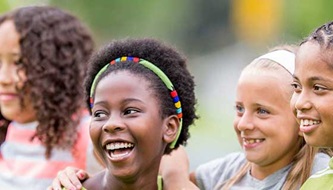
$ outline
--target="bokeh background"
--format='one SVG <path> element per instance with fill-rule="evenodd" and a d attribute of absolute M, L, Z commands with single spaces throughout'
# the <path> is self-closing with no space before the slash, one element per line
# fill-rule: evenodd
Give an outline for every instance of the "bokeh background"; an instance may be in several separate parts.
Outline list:
<path fill-rule="evenodd" d="M 170 0 L 166 1 L 146 0 L 137 1 L 131 0 L 0 0 L 0 13 L 22 6 L 37 5 L 53 5 L 64 9 L 74 14 L 87 24 L 94 36 L 97 45 L 97 49 L 111 40 L 127 37 L 153 37 L 161 39 L 177 47 L 188 57 L 189 68 L 195 77 L 197 97 L 198 101 L 197 110 L 200 118 L 190 130 L 191 137 L 186 148 L 189 154 L 191 170 L 195 169 L 199 164 L 222 156 L 234 151 L 241 151 L 233 130 L 234 104 L 235 91 L 237 80 L 242 68 L 256 57 L 276 45 L 291 43 L 297 44 L 315 28 L 326 22 L 333 20 L 333 1 L 329 0 L 199 0 Z"/>

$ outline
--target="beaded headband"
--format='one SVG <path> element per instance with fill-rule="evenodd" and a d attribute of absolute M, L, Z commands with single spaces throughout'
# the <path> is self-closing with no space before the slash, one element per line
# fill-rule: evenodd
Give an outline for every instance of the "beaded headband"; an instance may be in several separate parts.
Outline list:
<path fill-rule="evenodd" d="M 289 51 L 285 50 L 276 50 L 263 55 L 257 58 L 256 59 L 256 60 L 263 59 L 269 59 L 279 64 L 285 68 L 286 70 L 292 74 L 294 74 L 295 66 L 295 54 Z"/>
<path fill-rule="evenodd" d="M 183 117 L 182 113 L 182 109 L 180 100 L 176 90 L 175 89 L 172 83 L 165 73 L 160 69 L 152 63 L 146 60 L 136 57 L 127 57 L 125 56 L 111 61 L 110 63 L 105 65 L 96 75 L 93 81 L 90 92 L 90 108 L 94 107 L 93 106 L 93 97 L 96 86 L 97 80 L 106 69 L 111 65 L 113 65 L 118 62 L 132 61 L 132 62 L 141 64 L 142 65 L 150 70 L 159 77 L 166 86 L 170 92 L 170 94 L 173 100 L 176 109 L 177 115 L 180 121 L 180 125 L 178 131 L 177 130 L 177 135 L 174 141 L 170 144 L 170 148 L 174 148 L 177 141 L 179 137 L 182 127 L 182 117 Z"/>

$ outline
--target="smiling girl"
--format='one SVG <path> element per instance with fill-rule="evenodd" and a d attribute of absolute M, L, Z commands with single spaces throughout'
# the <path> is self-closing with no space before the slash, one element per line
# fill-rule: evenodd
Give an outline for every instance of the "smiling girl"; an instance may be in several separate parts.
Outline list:
<path fill-rule="evenodd" d="M 82 185 L 88 189 L 161 189 L 161 183 L 157 179 L 160 161 L 163 155 L 169 153 L 180 145 L 185 143 L 188 138 L 188 128 L 193 122 L 196 117 L 195 110 L 194 81 L 187 69 L 185 59 L 174 49 L 154 39 L 126 39 L 124 40 L 114 41 L 96 54 L 90 62 L 90 67 L 85 85 L 86 93 L 90 95 L 87 102 L 91 108 L 92 118 L 90 126 L 90 133 L 94 146 L 106 167 L 104 171 L 86 180 Z"/>
<path fill-rule="evenodd" d="M 316 147 L 333 147 L 333 116 L 332 112 L 333 92 L 333 61 L 332 57 L 333 53 L 332 49 L 333 45 L 332 41 L 333 37 L 333 22 L 329 22 L 319 27 L 301 44 L 296 57 L 296 66 L 293 85 L 294 87 L 294 92 L 291 104 L 295 111 L 298 120 L 300 124 L 299 126 L 300 130 L 303 134 L 306 141 L 309 145 Z M 305 190 L 312 189 L 333 189 L 333 159 L 331 159 L 329 163 L 329 167 L 312 176 L 306 182 L 301 188 Z"/>
<path fill-rule="evenodd" d="M 43 7 L 30 6 L 17 9 L 0 16 L 0 125 L 1 129 L 0 140 L 1 144 L 0 153 L 0 189 L 46 189 L 59 170 L 69 166 L 73 166 L 85 168 L 94 172 L 93 168 L 97 163 L 93 153 L 88 131 L 89 115 L 82 104 L 84 98 L 83 91 L 83 78 L 87 67 L 86 63 L 93 49 L 94 45 L 90 34 L 86 27 L 75 17 L 57 8 L 47 6 Z"/>

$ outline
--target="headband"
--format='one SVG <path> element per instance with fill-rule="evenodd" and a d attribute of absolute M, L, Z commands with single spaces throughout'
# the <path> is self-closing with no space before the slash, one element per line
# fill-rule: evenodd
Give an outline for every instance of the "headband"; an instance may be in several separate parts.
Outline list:
<path fill-rule="evenodd" d="M 264 59 L 269 59 L 279 64 L 285 68 L 286 70 L 292 74 L 294 74 L 295 66 L 295 54 L 289 51 L 285 50 L 276 50 L 263 55 L 255 59 L 255 60 Z"/>
<path fill-rule="evenodd" d="M 111 61 L 110 63 L 105 65 L 96 75 L 93 81 L 90 91 L 90 109 L 91 107 L 92 109 L 94 100 L 93 99 L 94 92 L 96 88 L 97 82 L 97 80 L 106 69 L 111 65 L 113 65 L 118 62 L 122 62 L 131 61 L 142 65 L 150 70 L 159 77 L 168 89 L 170 91 L 170 95 L 172 98 L 176 109 L 177 115 L 180 121 L 180 125 L 178 129 L 176 137 L 172 143 L 170 144 L 170 148 L 174 148 L 177 141 L 179 137 L 182 127 L 182 117 L 183 117 L 182 113 L 182 109 L 180 100 L 176 90 L 175 89 L 172 83 L 165 73 L 160 69 L 152 63 L 146 60 L 136 57 L 122 57 Z"/>

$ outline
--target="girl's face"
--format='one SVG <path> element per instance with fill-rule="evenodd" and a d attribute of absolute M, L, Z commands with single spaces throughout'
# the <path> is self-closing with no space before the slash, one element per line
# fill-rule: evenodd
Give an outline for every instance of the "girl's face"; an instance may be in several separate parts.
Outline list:
<path fill-rule="evenodd" d="M 169 120 L 178 120 L 176 116 L 163 119 L 160 113 L 160 105 L 155 96 L 150 88 L 150 84 L 147 80 L 125 71 L 118 71 L 110 74 L 101 80 L 96 87 L 92 117 L 90 128 L 90 134 L 95 147 L 104 161 L 112 176 L 130 181 L 135 180 L 140 176 L 149 176 L 153 179 L 155 184 L 160 161 L 165 149 L 166 145 L 174 139 L 166 139 L 166 134 L 169 129 Z"/>
<path fill-rule="evenodd" d="M 8 20 L 0 24 L 0 109 L 3 116 L 8 119 L 22 123 L 30 122 L 35 120 L 35 111 L 33 110 L 32 103 L 26 95 L 23 101 L 24 107 L 21 106 L 21 101 L 19 97 L 17 89 L 22 88 L 25 78 L 25 74 L 18 69 L 19 65 L 18 61 L 20 57 L 20 52 L 19 35 L 15 28 L 14 21 Z"/>
<path fill-rule="evenodd" d="M 332 139 L 333 135 L 333 77 L 332 53 L 331 50 L 322 50 L 320 46 L 316 43 L 311 42 L 307 42 L 301 46 L 296 56 L 296 65 L 293 84 L 295 88 L 291 103 L 292 108 L 296 109 L 297 120 L 300 122 L 300 131 L 303 132 L 305 140 L 309 145 L 317 147 L 333 147 L 333 143 Z"/>
<path fill-rule="evenodd" d="M 252 170 L 252 176 L 256 172 L 256 168 L 265 168 L 264 170 L 268 175 L 291 163 L 293 157 L 298 151 L 297 143 L 300 137 L 297 123 L 290 108 L 289 103 L 290 92 L 286 92 L 287 88 L 291 81 L 278 75 L 270 71 L 262 72 L 255 74 L 243 72 L 238 82 L 236 100 L 236 116 L 234 122 L 234 127 L 236 131 L 247 159 L 253 163 Z M 260 176 L 254 176 L 258 178 Z"/>

